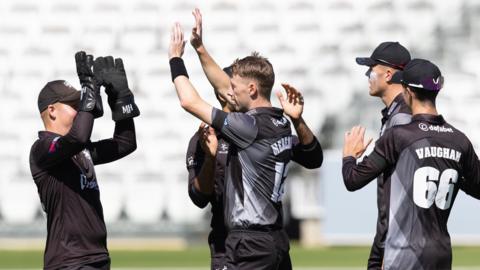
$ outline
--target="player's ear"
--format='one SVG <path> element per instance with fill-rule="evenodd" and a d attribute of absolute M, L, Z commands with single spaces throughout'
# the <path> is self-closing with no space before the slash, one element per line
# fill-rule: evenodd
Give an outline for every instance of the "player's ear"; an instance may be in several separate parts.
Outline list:
<path fill-rule="evenodd" d="M 54 121 L 57 117 L 57 112 L 58 112 L 57 108 L 53 105 L 51 104 L 50 106 L 49 104 L 46 110 L 48 117 L 51 121 Z"/>
<path fill-rule="evenodd" d="M 250 81 L 248 84 L 248 88 L 249 94 L 251 97 L 254 97 L 258 95 L 258 89 L 256 83 L 254 81 Z"/>
<path fill-rule="evenodd" d="M 394 72 L 391 68 L 387 68 L 385 74 L 385 78 L 388 83 L 391 80 L 394 73 Z"/>

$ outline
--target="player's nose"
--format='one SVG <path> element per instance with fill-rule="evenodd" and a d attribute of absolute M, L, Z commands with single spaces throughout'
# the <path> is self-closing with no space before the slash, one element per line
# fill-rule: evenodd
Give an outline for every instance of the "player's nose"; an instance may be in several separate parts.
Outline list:
<path fill-rule="evenodd" d="M 369 78 L 372 71 L 372 68 L 371 67 L 366 71 L 365 75 Z"/>

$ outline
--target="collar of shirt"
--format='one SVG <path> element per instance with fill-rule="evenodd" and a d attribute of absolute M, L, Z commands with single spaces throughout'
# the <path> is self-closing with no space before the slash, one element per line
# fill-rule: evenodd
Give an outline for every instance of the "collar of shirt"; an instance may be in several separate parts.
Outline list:
<path fill-rule="evenodd" d="M 54 137 L 60 136 L 62 135 L 49 131 L 40 131 L 38 132 L 38 136 L 41 140 L 41 138 Z"/>
<path fill-rule="evenodd" d="M 274 116 L 284 115 L 283 114 L 283 109 L 278 108 L 274 107 L 259 107 L 249 110 L 249 111 L 245 113 L 249 115 L 262 114 L 268 114 Z"/>
<path fill-rule="evenodd" d="M 384 125 L 387 120 L 388 120 L 390 116 L 397 107 L 404 102 L 403 94 L 398 94 L 394 99 L 390 105 L 391 106 L 386 107 L 381 111 L 382 115 L 382 125 Z"/>
<path fill-rule="evenodd" d="M 423 114 L 417 114 L 412 116 L 412 122 L 415 121 L 421 121 L 439 125 L 440 124 L 445 124 L 446 122 L 443 117 L 442 115 Z"/>

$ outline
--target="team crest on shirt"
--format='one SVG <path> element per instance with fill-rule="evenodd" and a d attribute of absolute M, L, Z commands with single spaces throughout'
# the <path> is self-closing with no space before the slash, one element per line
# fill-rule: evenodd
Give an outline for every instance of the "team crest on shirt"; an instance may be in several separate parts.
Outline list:
<path fill-rule="evenodd" d="M 285 126 L 288 122 L 288 120 L 284 117 L 283 117 L 280 119 L 271 118 L 272 123 L 277 127 L 281 126 Z"/>

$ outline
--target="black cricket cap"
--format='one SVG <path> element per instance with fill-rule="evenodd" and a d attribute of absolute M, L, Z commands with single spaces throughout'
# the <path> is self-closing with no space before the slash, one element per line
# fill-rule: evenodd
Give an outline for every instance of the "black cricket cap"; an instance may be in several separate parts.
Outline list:
<path fill-rule="evenodd" d="M 436 65 L 429 61 L 424 59 L 414 59 L 408 63 L 403 71 L 398 71 L 395 73 L 390 81 L 392 83 L 398 83 L 409 86 L 413 87 L 427 90 L 432 91 L 439 91 L 443 86 L 444 79 L 439 69 Z"/>
<path fill-rule="evenodd" d="M 57 102 L 66 103 L 74 102 L 80 100 L 80 91 L 78 91 L 72 86 L 64 80 L 54 80 L 56 81 L 51 81 L 46 84 L 42 89 L 39 94 L 38 99 L 38 106 L 39 112 L 43 112 L 48 106 Z"/>
<path fill-rule="evenodd" d="M 357 57 L 356 60 L 357 64 L 371 67 L 377 65 L 384 65 L 392 67 L 401 70 L 410 62 L 411 58 L 409 51 L 403 46 L 398 42 L 383 42 L 375 49 L 370 57 Z"/>

